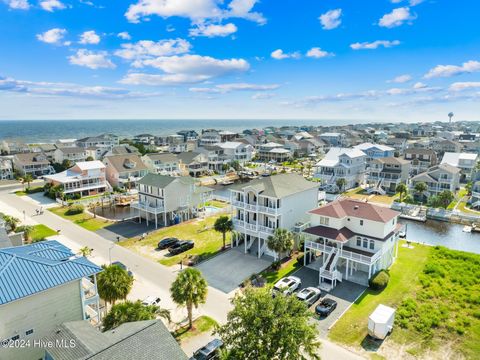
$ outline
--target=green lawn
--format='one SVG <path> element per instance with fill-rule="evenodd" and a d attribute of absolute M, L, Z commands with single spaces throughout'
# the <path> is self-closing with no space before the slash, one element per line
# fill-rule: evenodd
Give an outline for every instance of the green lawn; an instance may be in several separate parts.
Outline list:
<path fill-rule="evenodd" d="M 366 337 L 368 317 L 379 303 L 397 308 L 395 327 L 389 339 L 410 354 L 421 355 L 426 351 L 460 353 L 468 359 L 480 359 L 480 255 L 451 250 L 441 247 L 431 247 L 414 244 L 414 249 L 399 248 L 399 257 L 390 272 L 390 281 L 386 289 L 379 293 L 368 290 L 333 327 L 329 335 L 332 340 L 355 347 L 368 346 L 369 342 Z"/>
<path fill-rule="evenodd" d="M 53 208 L 49 208 L 48 210 L 57 215 L 63 218 L 71 221 L 87 230 L 96 231 L 110 225 L 114 222 L 100 218 L 93 218 L 93 215 L 88 214 L 84 213 L 73 215 L 66 215 L 65 213 L 68 209 L 68 207 L 55 207 Z"/>
<path fill-rule="evenodd" d="M 329 335 L 332 340 L 349 345 L 359 346 L 367 334 L 367 329 L 368 317 L 380 303 L 381 304 L 396 307 L 402 302 L 403 298 L 414 291 L 414 285 L 427 260 L 431 247 L 414 244 L 414 249 L 410 249 L 401 247 L 404 242 L 399 245 L 399 256 L 393 265 L 390 270 L 390 280 L 387 288 L 380 292 L 367 289 L 361 297 L 353 304 L 349 310 L 335 325 L 331 330 Z"/>
<path fill-rule="evenodd" d="M 27 188 L 29 189 L 15 191 L 15 194 L 18 196 L 23 196 L 35 193 L 42 192 L 43 190 L 43 186 L 36 186 L 38 187 L 33 187 Z"/>
<path fill-rule="evenodd" d="M 462 201 L 458 204 L 457 209 L 458 210 L 465 213 L 470 214 L 476 215 L 480 215 L 480 212 L 478 211 L 476 211 L 467 207 L 467 203 L 464 201 Z"/>
<path fill-rule="evenodd" d="M 282 263 L 281 267 L 278 271 L 274 271 L 270 269 L 264 270 L 261 274 L 266 280 L 268 284 L 272 284 L 276 283 L 280 279 L 290 275 L 302 267 L 302 264 L 297 262 L 297 255 L 291 257 L 288 261 Z"/>
<path fill-rule="evenodd" d="M 42 224 L 34 225 L 34 229 L 32 233 L 32 242 L 42 241 L 43 240 L 47 237 L 52 236 L 57 234 L 57 232 L 47 226 Z"/>
<path fill-rule="evenodd" d="M 218 216 L 213 216 L 203 219 L 197 219 L 161 229 L 151 233 L 143 240 L 139 240 L 135 238 L 130 239 L 120 242 L 120 245 L 131 249 L 141 254 L 159 261 L 162 265 L 170 266 L 177 264 L 187 255 L 200 255 L 206 258 L 216 255 L 223 245 L 222 234 L 215 231 L 213 228 L 214 223 Z M 159 253 L 155 250 L 159 241 L 168 237 L 175 237 L 184 240 L 193 240 L 195 244 L 194 248 L 178 255 L 172 256 L 168 255 L 162 258 L 159 257 Z M 227 239 L 226 243 L 229 244 L 230 240 L 230 234 L 227 234 Z"/>
<path fill-rule="evenodd" d="M 217 200 L 210 200 L 205 203 L 205 206 L 211 206 L 219 208 L 224 208 L 228 206 L 229 204 L 225 202 Z"/>
<path fill-rule="evenodd" d="M 207 316 L 201 316 L 193 321 L 193 325 L 191 329 L 188 328 L 188 325 L 178 329 L 172 334 L 176 340 L 180 342 L 187 339 L 198 335 L 202 333 L 208 332 L 212 332 L 217 324 L 215 320 Z"/>

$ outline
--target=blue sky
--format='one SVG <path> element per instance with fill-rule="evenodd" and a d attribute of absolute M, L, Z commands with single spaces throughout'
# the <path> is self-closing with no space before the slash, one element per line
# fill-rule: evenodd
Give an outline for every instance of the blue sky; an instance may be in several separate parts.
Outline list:
<path fill-rule="evenodd" d="M 448 111 L 454 111 L 458 119 L 479 120 L 480 80 L 480 29 L 478 22 L 480 3 L 474 0 L 453 1 L 429 0 L 223 0 L 137 0 L 121 1 L 79 0 L 0 0 L 0 119 L 67 119 L 198 118 L 365 119 L 391 121 L 418 121 L 445 120 Z"/>

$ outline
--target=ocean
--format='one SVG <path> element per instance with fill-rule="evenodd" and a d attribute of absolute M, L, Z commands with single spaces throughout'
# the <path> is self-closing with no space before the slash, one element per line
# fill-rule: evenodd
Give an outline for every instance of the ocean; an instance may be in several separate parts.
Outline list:
<path fill-rule="evenodd" d="M 338 120 L 0 120 L 0 139 L 15 139 L 30 143 L 44 143 L 53 142 L 58 139 L 78 139 L 89 136 L 93 136 L 105 133 L 112 133 L 122 137 L 131 137 L 138 134 L 147 133 L 155 135 L 169 135 L 181 130 L 199 130 L 208 128 L 223 129 L 238 132 L 248 128 L 261 128 L 269 126 L 304 125 L 346 125 L 352 123 L 360 123 L 368 121 Z"/>

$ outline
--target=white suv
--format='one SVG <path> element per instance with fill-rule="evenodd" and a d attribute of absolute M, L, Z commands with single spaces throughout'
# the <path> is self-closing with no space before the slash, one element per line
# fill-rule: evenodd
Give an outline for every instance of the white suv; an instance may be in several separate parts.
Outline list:
<path fill-rule="evenodd" d="M 310 306 L 314 304 L 321 296 L 321 292 L 318 288 L 312 287 L 308 287 L 303 289 L 299 292 L 296 295 L 299 300 L 303 302 L 308 306 Z"/>
<path fill-rule="evenodd" d="M 293 276 L 289 276 L 279 280 L 274 286 L 272 295 L 275 296 L 278 292 L 278 294 L 289 295 L 300 288 L 301 286 L 301 282 L 300 278 Z"/>

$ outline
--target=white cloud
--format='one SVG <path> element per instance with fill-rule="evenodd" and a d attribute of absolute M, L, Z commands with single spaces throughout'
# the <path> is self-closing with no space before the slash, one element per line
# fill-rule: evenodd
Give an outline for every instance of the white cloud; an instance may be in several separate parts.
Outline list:
<path fill-rule="evenodd" d="M 320 21 L 324 30 L 331 30 L 336 28 L 341 25 L 341 21 L 342 9 L 338 8 L 340 9 L 331 10 L 321 15 L 319 18 Z"/>
<path fill-rule="evenodd" d="M 127 32 L 121 32 L 117 34 L 117 38 L 118 37 L 124 40 L 131 40 L 131 37 L 129 33 Z"/>
<path fill-rule="evenodd" d="M 252 11 L 258 0 L 233 0 L 225 7 L 223 1 L 213 0 L 196 0 L 192 1 L 178 0 L 138 0 L 137 3 L 130 5 L 125 15 L 128 21 L 136 23 L 142 19 L 147 18 L 152 15 L 156 15 L 165 18 L 176 16 L 190 19 L 194 24 L 202 23 L 207 20 L 218 20 L 230 18 L 242 18 L 264 24 L 266 21 L 262 14 Z"/>
<path fill-rule="evenodd" d="M 480 82 L 457 82 L 450 85 L 449 90 L 454 91 L 461 91 L 465 90 L 474 89 L 480 88 Z"/>
<path fill-rule="evenodd" d="M 115 52 L 115 55 L 127 60 L 137 61 L 136 64 L 142 66 L 138 61 L 154 58 L 160 56 L 167 56 L 184 54 L 189 52 L 191 48 L 191 44 L 186 40 L 178 38 L 179 39 L 173 39 L 161 40 L 156 42 L 148 40 L 142 40 L 135 43 L 122 44 L 120 49 Z"/>
<path fill-rule="evenodd" d="M 38 82 L 19 80 L 0 76 L 0 91 L 6 91 L 24 93 L 32 95 L 45 96 L 60 96 L 82 98 L 105 99 L 114 99 L 137 98 L 157 96 L 160 94 L 156 93 L 142 93 L 132 92 L 126 89 L 100 86 L 85 86 L 76 84 L 68 83 Z"/>
<path fill-rule="evenodd" d="M 276 94 L 272 93 L 263 92 L 261 93 L 257 93 L 251 96 L 253 97 L 250 97 L 254 100 L 263 100 L 270 99 L 276 96 Z"/>
<path fill-rule="evenodd" d="M 370 42 L 366 42 L 360 43 L 358 42 L 350 45 L 350 46 L 353 50 L 372 49 L 377 49 L 378 47 L 382 47 L 389 48 L 394 46 L 398 46 L 401 42 L 397 40 L 392 41 L 380 40 L 376 40 L 378 41 Z"/>
<path fill-rule="evenodd" d="M 471 60 L 464 63 L 460 66 L 454 65 L 439 65 L 429 70 L 427 74 L 423 77 L 427 78 L 449 77 L 463 74 L 476 72 L 480 72 L 480 62 Z"/>
<path fill-rule="evenodd" d="M 189 35 L 193 37 L 202 37 L 200 36 L 209 37 L 225 37 L 230 35 L 236 32 L 237 28 L 235 24 L 231 23 L 228 23 L 224 25 L 208 24 L 210 25 L 199 24 L 194 28 L 190 28 Z"/>
<path fill-rule="evenodd" d="M 426 0 L 409 0 L 408 2 L 411 7 L 412 5 L 412 7 L 420 4 L 424 2 Z M 405 0 L 391 0 L 391 3 L 396 4 L 403 2 Z"/>
<path fill-rule="evenodd" d="M 36 34 L 37 39 L 41 41 L 46 43 L 59 45 L 63 39 L 67 32 L 67 30 L 65 29 L 58 28 L 54 28 L 37 35 Z"/>
<path fill-rule="evenodd" d="M 400 75 L 391 80 L 387 81 L 387 82 L 394 83 L 404 83 L 408 82 L 412 80 L 412 76 L 408 74 L 402 74 L 404 75 Z"/>
<path fill-rule="evenodd" d="M 9 7 L 9 8 L 19 10 L 28 10 L 30 7 L 28 0 L 4 0 Z"/>
<path fill-rule="evenodd" d="M 428 88 L 428 85 L 425 84 L 421 82 L 418 82 L 414 84 L 413 87 L 415 89 L 423 89 Z"/>
<path fill-rule="evenodd" d="M 280 60 L 284 59 L 291 58 L 297 59 L 300 58 L 300 53 L 298 52 L 288 53 L 284 53 L 282 49 L 277 49 L 271 53 L 271 57 L 275 59 Z"/>
<path fill-rule="evenodd" d="M 310 49 L 306 54 L 307 57 L 316 58 L 322 58 L 330 56 L 334 56 L 334 54 L 329 52 L 325 51 L 318 47 L 314 47 Z"/>
<path fill-rule="evenodd" d="M 102 51 L 96 52 L 85 49 L 80 49 L 73 55 L 68 57 L 70 64 L 86 67 L 91 69 L 108 68 L 112 69 L 117 66 L 108 58 L 108 54 L 106 51 Z"/>
<path fill-rule="evenodd" d="M 399 8 L 393 9 L 391 13 L 385 14 L 379 21 L 378 26 L 390 28 L 401 26 L 405 22 L 410 22 L 415 19 L 416 19 L 416 15 L 411 14 L 409 7 L 403 7 Z"/>
<path fill-rule="evenodd" d="M 98 44 L 100 41 L 100 36 L 93 30 L 89 31 L 86 31 L 80 35 L 80 39 L 79 43 L 82 44 Z"/>
<path fill-rule="evenodd" d="M 58 0 L 44 0 L 46 1 L 41 1 L 39 4 L 42 9 L 50 12 L 54 12 L 56 10 L 61 10 L 66 8 L 66 7 L 63 3 Z"/>
<path fill-rule="evenodd" d="M 188 90 L 192 92 L 203 93 L 226 93 L 234 91 L 269 91 L 278 89 L 281 86 L 277 84 L 262 84 L 240 83 L 229 83 L 227 84 L 223 84 L 215 85 L 215 87 L 200 87 L 202 88 L 196 87 L 191 88 Z"/>
<path fill-rule="evenodd" d="M 247 71 L 250 67 L 249 63 L 243 59 L 218 59 L 207 56 L 193 55 L 188 55 L 176 56 L 161 56 L 156 58 L 141 60 L 137 62 L 137 66 L 149 66 L 161 70 L 165 74 L 130 73 L 120 82 L 131 84 L 162 85 L 198 83 L 218 77 Z"/>

